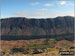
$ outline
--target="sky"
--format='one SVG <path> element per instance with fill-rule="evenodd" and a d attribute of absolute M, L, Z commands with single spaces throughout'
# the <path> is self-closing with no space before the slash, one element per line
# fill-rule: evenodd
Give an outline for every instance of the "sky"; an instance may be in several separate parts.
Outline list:
<path fill-rule="evenodd" d="M 30 1 L 20 0 L 22 1 L 18 0 L 14 0 L 10 1 L 6 0 L 2 0 L 1 3 L 1 18 L 15 17 L 21 17 L 34 18 L 53 18 L 59 16 L 74 16 L 74 1 Z"/>

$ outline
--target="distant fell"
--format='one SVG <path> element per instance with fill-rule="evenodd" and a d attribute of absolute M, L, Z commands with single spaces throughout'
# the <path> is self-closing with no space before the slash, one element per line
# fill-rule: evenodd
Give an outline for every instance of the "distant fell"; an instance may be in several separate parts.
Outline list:
<path fill-rule="evenodd" d="M 62 17 L 58 17 L 51 19 L 53 18 L 42 19 L 44 18 L 40 19 L 37 19 L 33 18 L 29 19 L 24 17 L 14 17 L 2 19 L 0 19 L 1 23 L 1 36 L 51 36 L 56 35 L 54 36 L 59 35 L 69 35 L 69 34 L 73 35 L 74 33 L 74 17 L 69 16 L 66 16 Z M 37 38 L 39 37 L 34 37 Z"/>

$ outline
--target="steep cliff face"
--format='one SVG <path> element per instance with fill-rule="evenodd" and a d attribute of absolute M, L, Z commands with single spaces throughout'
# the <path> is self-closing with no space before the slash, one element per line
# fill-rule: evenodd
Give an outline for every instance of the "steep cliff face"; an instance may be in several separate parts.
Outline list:
<path fill-rule="evenodd" d="M 1 36 L 34 36 L 47 35 L 45 36 L 50 35 L 56 35 L 69 34 L 73 34 L 74 28 L 74 17 L 69 16 L 66 16 L 62 17 L 58 17 L 51 19 L 52 18 L 42 19 L 29 19 L 21 17 L 17 17 L 2 19 L 0 19 L 1 21 Z"/>

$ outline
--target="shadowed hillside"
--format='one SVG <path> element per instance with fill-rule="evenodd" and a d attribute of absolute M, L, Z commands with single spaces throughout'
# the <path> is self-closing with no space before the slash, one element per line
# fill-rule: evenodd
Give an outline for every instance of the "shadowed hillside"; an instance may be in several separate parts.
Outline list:
<path fill-rule="evenodd" d="M 22 17 L 14 17 L 10 18 L 0 19 L 1 21 L 1 32 L 2 40 L 17 40 L 20 39 L 18 40 L 23 39 L 33 39 L 44 38 L 48 38 L 52 37 L 60 39 L 64 39 L 73 40 L 73 34 L 74 28 L 73 30 L 74 26 L 74 17 L 69 16 L 66 16 L 62 17 L 51 18 L 43 19 L 38 19 L 32 18 L 30 19 Z"/>

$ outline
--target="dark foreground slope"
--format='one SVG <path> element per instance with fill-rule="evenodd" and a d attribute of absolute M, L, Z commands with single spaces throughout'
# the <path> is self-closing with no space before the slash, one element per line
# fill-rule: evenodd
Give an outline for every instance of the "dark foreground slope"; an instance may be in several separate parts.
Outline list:
<path fill-rule="evenodd" d="M 74 31 L 73 33 L 74 29 L 74 17 L 69 16 L 66 16 L 62 17 L 58 17 L 51 19 L 53 18 L 41 19 L 36 19 L 34 18 L 30 19 L 21 17 L 17 17 L 2 19 L 0 19 L 1 21 L 1 34 L 2 38 L 0 39 L 5 40 L 14 40 L 29 39 L 33 39 L 44 38 L 48 38 L 53 37 L 59 39 L 64 39 L 73 40 L 73 35 Z"/>

